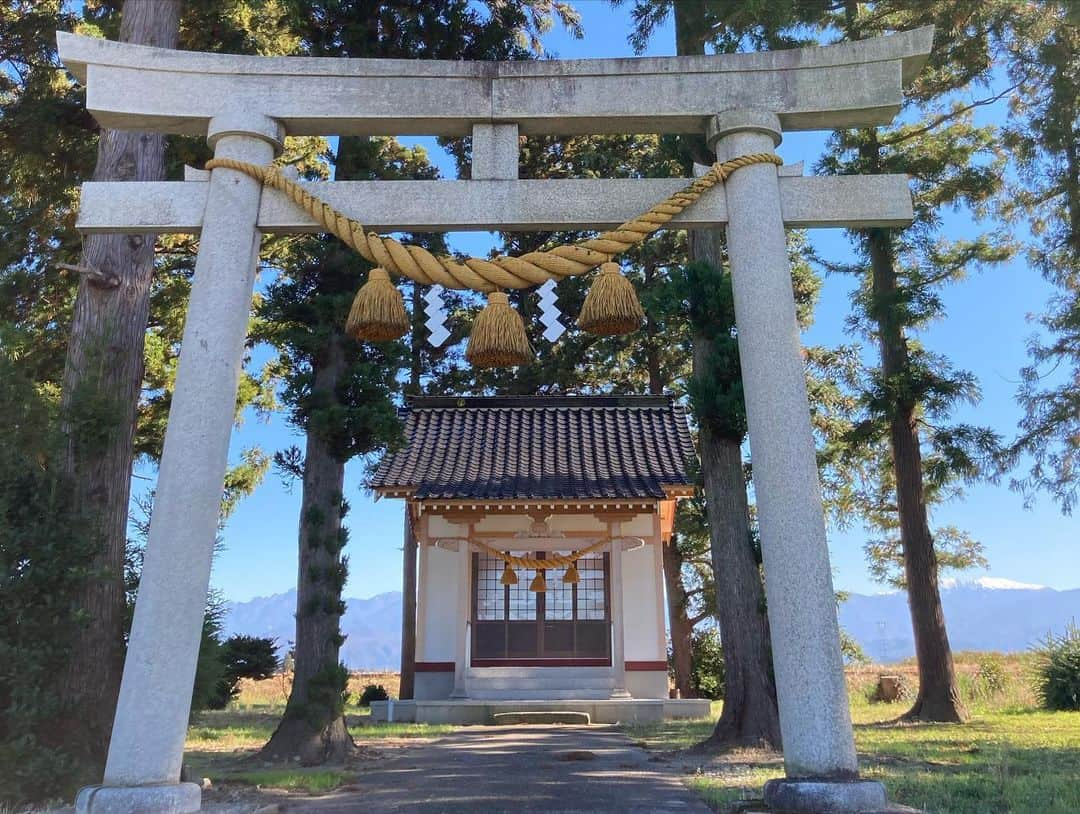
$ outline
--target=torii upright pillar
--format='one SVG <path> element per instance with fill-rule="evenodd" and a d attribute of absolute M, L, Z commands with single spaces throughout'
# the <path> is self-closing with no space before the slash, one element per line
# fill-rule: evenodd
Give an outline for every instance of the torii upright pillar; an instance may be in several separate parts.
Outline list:
<path fill-rule="evenodd" d="M 844 675 L 816 457 L 776 167 L 762 163 L 738 170 L 725 183 L 728 208 L 727 238 L 763 560 L 786 778 L 766 785 L 765 803 L 782 811 L 876 811 L 886 807 L 886 793 L 881 783 L 858 780 L 858 769 Z M 745 154 L 772 151 L 782 140 L 779 118 L 769 111 L 738 109 L 719 114 L 710 121 L 706 137 L 721 161 Z"/>
<path fill-rule="evenodd" d="M 218 526 L 229 444 L 261 238 L 256 224 L 262 191 L 261 184 L 232 170 L 215 170 L 210 181 L 206 210 L 207 226 L 203 229 L 157 484 L 157 492 L 103 784 L 82 789 L 76 800 L 76 812 L 165 812 L 181 814 L 200 810 L 202 792 L 197 784 L 178 782 L 207 597 L 212 554 Z M 216 155 L 264 164 L 271 162 L 285 135 L 277 122 L 259 115 L 240 114 L 212 120 L 207 138 Z"/>

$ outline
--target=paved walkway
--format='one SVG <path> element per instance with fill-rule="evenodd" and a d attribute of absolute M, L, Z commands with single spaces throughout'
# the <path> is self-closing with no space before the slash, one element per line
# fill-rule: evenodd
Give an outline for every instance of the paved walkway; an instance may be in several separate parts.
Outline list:
<path fill-rule="evenodd" d="M 650 762 L 648 754 L 634 745 L 619 731 L 610 727 L 473 727 L 466 727 L 436 742 L 410 747 L 361 771 L 350 791 L 319 798 L 290 799 L 287 811 L 308 814 L 423 812 L 434 814 L 478 814 L 482 812 L 543 812 L 547 814 L 645 814 L 649 812 L 678 812 L 688 814 L 708 814 L 709 810 L 663 763 Z"/>

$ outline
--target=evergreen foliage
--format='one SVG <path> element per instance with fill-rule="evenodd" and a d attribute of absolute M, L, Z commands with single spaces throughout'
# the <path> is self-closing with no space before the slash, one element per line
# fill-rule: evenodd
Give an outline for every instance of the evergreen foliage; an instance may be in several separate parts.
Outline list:
<path fill-rule="evenodd" d="M 204 633 L 203 648 L 209 647 L 216 651 L 216 659 L 222 667 L 220 676 L 212 691 L 206 695 L 206 709 L 224 709 L 239 693 L 240 679 L 264 680 L 275 674 L 279 667 L 275 640 L 268 638 L 237 635 L 220 642 L 220 619 L 216 630 L 218 637 L 209 637 Z M 199 697 L 200 675 L 197 671 L 195 697 Z M 197 708 L 193 702 L 193 711 Z M 200 650 L 200 665 L 202 655 Z"/>
<path fill-rule="evenodd" d="M 707 698 L 715 700 L 724 698 L 726 678 L 724 657 L 720 633 L 715 627 L 709 626 L 695 631 L 693 635 L 693 658 L 692 685 L 696 697 Z"/>
<path fill-rule="evenodd" d="M 389 694 L 383 685 L 379 684 L 367 684 L 364 688 L 356 703 L 361 707 L 370 707 L 371 702 L 376 701 L 384 701 L 389 699 Z"/>
<path fill-rule="evenodd" d="M 1042 707 L 1053 711 L 1080 711 L 1080 628 L 1072 622 L 1061 636 L 1048 636 L 1046 641 L 1036 650 L 1037 662 L 1036 692 Z"/>
<path fill-rule="evenodd" d="M 0 421 L 5 429 L 0 435 L 0 562 L 4 579 L 0 580 L 0 765 L 5 766 L 5 781 L 0 788 L 0 801 L 11 804 L 69 793 L 80 784 L 84 767 L 77 761 L 79 729 L 69 725 L 75 715 L 57 682 L 67 663 L 68 648 L 79 627 L 89 621 L 72 606 L 70 598 L 86 581 L 97 577 L 90 566 L 99 544 L 71 503 L 70 485 L 56 461 L 59 437 L 56 404 L 5 350 L 0 350 Z M 107 416 L 90 409 L 82 417 L 82 421 L 107 423 Z"/>
<path fill-rule="evenodd" d="M 1029 471 L 1012 482 L 1031 501 L 1038 490 L 1047 492 L 1067 515 L 1075 507 L 1080 486 L 1080 15 L 1074 2 L 1044 2 L 1017 9 L 1007 40 L 1007 70 L 1017 92 L 1010 98 L 1010 119 L 1003 135 L 1019 177 L 1003 201 L 1002 214 L 1009 220 L 1026 221 L 1032 236 L 1026 247 L 1028 261 L 1055 290 L 1037 322 L 1040 331 L 1029 339 L 1030 364 L 1022 369 L 1018 398 L 1024 409 L 1019 436 L 1009 448 L 1008 464 L 1021 463 Z"/>

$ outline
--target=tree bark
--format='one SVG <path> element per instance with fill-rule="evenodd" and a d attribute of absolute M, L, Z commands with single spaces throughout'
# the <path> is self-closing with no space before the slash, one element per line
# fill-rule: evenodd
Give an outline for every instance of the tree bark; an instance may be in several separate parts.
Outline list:
<path fill-rule="evenodd" d="M 741 453 L 741 440 L 720 437 L 703 425 L 698 433 L 717 600 L 717 615 L 725 663 L 726 678 L 723 710 L 710 738 L 701 745 L 706 747 L 751 742 L 781 748 L 781 741 L 763 584 L 749 530 L 749 512 Z M 707 37 L 705 0 L 673 3 L 677 54 L 694 55 L 704 53 Z M 690 261 L 701 260 L 720 268 L 724 265 L 723 231 L 714 229 L 688 231 L 688 254 Z M 699 163 L 708 164 L 715 160 L 700 137 L 683 137 L 683 149 Z M 693 354 L 695 374 L 711 356 L 711 344 L 706 337 L 694 336 Z"/>
<path fill-rule="evenodd" d="M 403 601 L 400 680 L 399 698 L 405 700 L 414 698 L 416 647 L 417 581 L 417 542 L 413 532 L 411 513 L 407 503 L 404 512 L 403 579 Z"/>
<path fill-rule="evenodd" d="M 64 468 L 73 478 L 76 509 L 93 524 L 102 546 L 93 564 L 93 575 L 74 602 L 88 620 L 76 637 L 61 692 L 79 714 L 79 726 L 69 728 L 69 742 L 93 762 L 102 762 L 107 751 L 123 667 L 125 602 L 124 571 L 136 413 L 144 372 L 144 346 L 154 265 L 155 234 L 86 236 L 80 266 L 89 272 L 80 276 L 62 385 L 61 418 L 65 437 Z M 100 135 L 94 181 L 164 181 L 166 140 L 164 135 L 104 129 Z M 126 0 L 123 6 L 120 41 L 167 48 L 177 47 L 180 0 Z"/>
<path fill-rule="evenodd" d="M 261 759 L 290 760 L 298 756 L 303 766 L 342 761 L 355 749 L 344 719 L 343 693 L 347 676 L 339 660 L 341 643 L 340 619 L 345 607 L 340 597 L 344 579 L 342 516 L 345 463 L 319 434 L 308 429 L 302 483 L 303 490 L 299 528 L 299 563 L 298 572 L 294 680 L 282 722 L 259 754 Z M 332 336 L 323 358 L 314 360 L 312 400 L 323 404 L 336 403 L 338 386 L 347 366 L 339 335 Z"/>
<path fill-rule="evenodd" d="M 717 600 L 717 616 L 722 642 L 726 675 L 724 701 L 721 715 L 706 745 L 741 743 L 765 743 L 780 749 L 781 739 L 762 576 L 752 544 L 749 523 L 749 511 L 740 440 L 718 435 L 704 421 L 698 434 Z M 723 264 L 722 233 L 718 230 L 689 232 L 689 253 L 691 260 L 703 260 L 719 268 Z M 694 337 L 693 358 L 695 376 L 702 375 L 712 354 L 711 340 L 699 335 Z"/>
<path fill-rule="evenodd" d="M 961 700 L 940 597 L 937 560 L 924 497 L 923 476 L 916 404 L 909 399 L 894 403 L 889 427 L 906 583 L 914 636 L 919 678 L 919 690 L 913 706 L 903 717 L 909 720 L 959 722 L 967 717 Z M 867 233 L 872 272 L 874 308 L 882 360 L 882 376 L 886 382 L 895 381 L 904 375 L 910 363 L 902 326 L 893 315 L 897 284 L 892 245 L 887 230 L 872 230 Z"/>
<path fill-rule="evenodd" d="M 672 665 L 675 687 L 682 699 L 696 697 L 692 682 L 693 664 L 693 642 L 692 637 L 693 627 L 687 613 L 687 594 L 682 578 L 683 558 L 677 547 L 677 540 L 674 534 L 670 540 L 662 545 L 663 564 L 668 608 L 669 628 L 672 651 Z"/>

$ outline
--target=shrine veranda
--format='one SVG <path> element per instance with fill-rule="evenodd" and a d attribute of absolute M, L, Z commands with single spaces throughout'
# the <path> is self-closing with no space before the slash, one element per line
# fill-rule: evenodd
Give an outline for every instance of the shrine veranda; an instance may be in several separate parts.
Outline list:
<path fill-rule="evenodd" d="M 518 180 L 518 136 L 532 134 L 701 133 L 721 160 L 776 150 L 785 132 L 889 124 L 900 110 L 903 88 L 915 78 L 928 57 L 934 30 L 922 28 L 885 37 L 824 47 L 735 55 L 528 62 L 460 62 L 233 56 L 158 49 L 58 33 L 63 64 L 86 86 L 87 107 L 102 127 L 205 136 L 216 158 L 270 165 L 288 135 L 472 135 L 472 179 L 465 181 L 324 182 L 306 185 L 316 195 L 372 231 L 603 229 L 622 224 L 686 184 L 688 179 Z M 198 233 L 200 241 L 142 577 L 104 781 L 79 793 L 80 812 L 192 812 L 200 809 L 200 788 L 179 778 L 237 388 L 262 233 L 318 232 L 316 222 L 279 192 L 233 169 L 187 170 L 181 182 L 86 182 L 77 226 L 82 233 Z M 787 778 L 766 787 L 765 803 L 794 810 L 866 811 L 886 808 L 881 784 L 859 780 L 846 695 L 820 492 L 784 228 L 906 226 L 913 216 L 906 176 L 802 177 L 802 167 L 761 163 L 739 169 L 671 222 L 671 228 L 725 227 L 734 294 Z M 625 537 L 646 537 L 593 517 L 612 557 L 622 555 Z M 614 671 L 626 643 L 613 638 L 610 655 Z M 455 530 L 460 548 L 466 550 L 470 539 Z"/>

